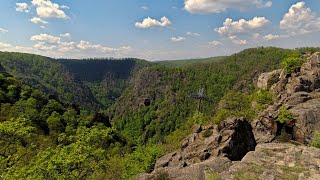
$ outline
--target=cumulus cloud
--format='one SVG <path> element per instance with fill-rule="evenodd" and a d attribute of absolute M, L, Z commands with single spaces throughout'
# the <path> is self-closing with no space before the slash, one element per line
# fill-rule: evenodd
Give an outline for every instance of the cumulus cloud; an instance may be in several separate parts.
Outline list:
<path fill-rule="evenodd" d="M 271 1 L 263 0 L 184 0 L 184 7 L 188 12 L 193 13 L 205 14 L 206 13 L 219 13 L 227 10 L 228 9 L 244 9 L 252 7 L 259 8 L 264 8 L 272 6 L 272 2 Z"/>
<path fill-rule="evenodd" d="M 36 7 L 36 11 L 39 17 L 44 18 L 56 18 L 67 19 L 68 17 L 62 9 L 61 11 L 61 6 L 55 3 L 53 3 L 49 0 L 32 0 L 32 4 Z"/>
<path fill-rule="evenodd" d="M 219 41 L 214 40 L 214 41 L 209 42 L 209 45 L 212 46 L 218 46 L 223 44 Z"/>
<path fill-rule="evenodd" d="M 230 40 L 235 44 L 239 45 L 243 45 L 248 44 L 248 42 L 247 38 L 249 38 L 253 35 L 256 34 L 266 28 L 267 25 L 270 21 L 264 17 L 254 17 L 253 19 L 249 20 L 241 19 L 237 21 L 233 21 L 232 19 L 228 18 L 224 21 L 223 26 L 216 28 L 215 31 L 219 33 L 222 36 L 226 37 Z"/>
<path fill-rule="evenodd" d="M 238 33 L 247 33 L 252 31 L 253 30 L 258 30 L 262 28 L 267 25 L 270 21 L 264 17 L 255 17 L 251 20 L 240 19 L 239 21 L 233 21 L 232 19 L 228 18 L 227 18 L 223 24 L 223 26 L 215 29 L 215 31 L 222 35 L 230 35 Z"/>
<path fill-rule="evenodd" d="M 135 27 L 140 28 L 147 28 L 158 27 L 156 26 L 161 27 L 169 27 L 172 23 L 168 18 L 164 16 L 164 17 L 161 18 L 160 21 L 159 21 L 155 19 L 149 18 L 151 17 L 146 18 L 141 22 L 137 22 L 135 23 Z"/>
<path fill-rule="evenodd" d="M 185 33 L 189 36 L 200 36 L 200 34 L 199 33 L 191 32 L 189 32 Z"/>
<path fill-rule="evenodd" d="M 240 45 L 244 45 L 248 44 L 248 41 L 243 39 L 241 39 L 237 36 L 230 36 L 229 39 L 235 44 Z"/>
<path fill-rule="evenodd" d="M 92 42 L 82 40 L 78 43 L 71 41 L 70 42 L 64 41 L 60 38 L 61 37 L 67 38 L 67 37 L 71 37 L 70 33 L 65 33 L 67 34 L 60 34 L 60 37 L 53 36 L 48 34 L 43 34 L 35 35 L 30 38 L 30 40 L 34 41 L 37 43 L 33 46 L 34 50 L 35 50 L 48 53 L 51 52 L 67 53 L 76 54 L 91 54 L 102 53 L 117 55 L 115 54 L 120 54 L 132 51 L 132 48 L 129 46 L 124 46 L 117 48 L 109 47 L 98 44 L 90 43 Z"/>
<path fill-rule="evenodd" d="M 282 36 L 279 35 L 269 34 L 267 35 L 266 35 L 262 38 L 267 41 L 268 41 L 276 39 L 278 39 Z"/>
<path fill-rule="evenodd" d="M 64 34 L 60 34 L 60 37 L 65 38 L 71 38 L 71 34 L 70 33 L 66 33 Z"/>
<path fill-rule="evenodd" d="M 53 35 L 43 34 L 38 34 L 40 35 L 35 35 L 30 38 L 30 40 L 35 41 L 43 42 L 54 43 L 58 43 L 56 44 L 60 43 L 60 39 L 61 40 L 59 37 L 51 36 Z"/>
<path fill-rule="evenodd" d="M 292 35 L 299 34 L 304 34 L 320 30 L 320 17 L 316 16 L 316 14 L 312 12 L 313 11 L 309 8 L 305 6 L 305 2 L 298 2 L 290 7 L 288 13 L 286 13 L 280 23 L 280 28 L 286 31 L 290 34 Z"/>
<path fill-rule="evenodd" d="M 186 38 L 179 36 L 177 37 L 172 37 L 169 39 L 173 42 L 182 42 L 186 40 Z"/>
<path fill-rule="evenodd" d="M 9 32 L 7 29 L 1 28 L 0 29 L 0 33 L 4 34 Z"/>
<path fill-rule="evenodd" d="M 42 24 L 48 24 L 48 22 L 41 19 L 42 18 L 37 17 L 33 17 L 30 21 L 36 24 L 39 24 L 37 23 Z"/>
<path fill-rule="evenodd" d="M 16 3 L 16 11 L 19 12 L 29 13 L 30 11 L 30 6 L 26 3 Z"/>

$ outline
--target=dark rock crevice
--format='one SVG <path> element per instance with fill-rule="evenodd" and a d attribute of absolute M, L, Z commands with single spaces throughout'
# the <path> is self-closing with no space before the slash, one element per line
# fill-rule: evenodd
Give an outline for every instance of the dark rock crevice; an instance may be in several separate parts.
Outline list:
<path fill-rule="evenodd" d="M 250 151 L 254 151 L 256 146 L 256 142 L 253 134 L 251 125 L 246 120 L 242 119 L 238 119 L 236 122 L 236 126 L 234 128 L 234 132 L 232 135 L 228 145 L 222 150 L 222 153 L 232 161 L 239 161 Z"/>

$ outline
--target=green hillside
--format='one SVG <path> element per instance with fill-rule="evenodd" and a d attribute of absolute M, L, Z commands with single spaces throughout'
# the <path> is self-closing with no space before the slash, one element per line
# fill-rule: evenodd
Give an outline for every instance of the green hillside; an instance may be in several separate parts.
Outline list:
<path fill-rule="evenodd" d="M 141 68 L 149 64 L 145 61 L 134 59 L 113 60 L 105 59 L 101 59 L 97 60 L 93 59 L 83 60 L 58 60 L 36 55 L 19 53 L 14 53 L 0 52 L 0 63 L 5 67 L 8 72 L 24 82 L 31 85 L 33 87 L 42 89 L 43 91 L 56 97 L 66 103 L 70 103 L 79 105 L 84 108 L 95 111 L 109 107 L 121 94 L 130 78 L 132 73 L 137 69 Z"/>
<path fill-rule="evenodd" d="M 203 117 L 203 121 L 212 119 L 218 111 L 218 104 L 223 97 L 230 91 L 240 91 L 247 95 L 254 91 L 254 81 L 260 73 L 279 68 L 281 60 L 285 57 L 290 50 L 275 48 L 254 48 L 245 50 L 226 58 L 222 61 L 207 63 L 193 64 L 193 65 L 174 68 L 165 67 L 160 65 L 142 69 L 139 73 L 135 75 L 130 85 L 116 103 L 109 110 L 110 116 L 118 129 L 122 131 L 123 135 L 130 137 L 134 137 L 137 143 L 145 143 L 149 140 L 154 143 L 161 141 L 165 141 L 166 136 L 185 125 L 187 119 L 193 117 L 196 111 L 197 103 L 194 99 L 190 98 L 191 94 L 196 92 L 201 88 L 205 88 L 205 92 L 211 102 L 204 102 L 202 107 Z M 150 106 L 145 106 L 143 102 L 147 97 L 151 102 Z"/>
<path fill-rule="evenodd" d="M 166 66 L 171 67 L 176 67 L 188 65 L 200 63 L 208 63 L 216 61 L 222 60 L 226 57 L 224 56 L 219 56 L 217 57 L 204 58 L 198 59 L 194 59 L 178 60 L 171 60 L 157 61 L 153 63 L 155 63 Z"/>

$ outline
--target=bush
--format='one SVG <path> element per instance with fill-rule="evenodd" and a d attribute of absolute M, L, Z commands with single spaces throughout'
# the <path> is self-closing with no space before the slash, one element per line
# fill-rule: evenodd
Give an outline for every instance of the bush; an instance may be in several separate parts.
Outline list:
<path fill-rule="evenodd" d="M 273 102 L 273 96 L 271 92 L 266 90 L 262 90 L 254 94 L 254 100 L 255 100 L 257 104 L 257 108 L 259 112 L 260 111 L 264 109 Z"/>
<path fill-rule="evenodd" d="M 294 72 L 302 65 L 303 61 L 303 59 L 299 57 L 289 57 L 285 58 L 282 62 L 283 63 L 281 63 L 287 74 L 290 74 Z"/>
<path fill-rule="evenodd" d="M 213 132 L 209 129 L 207 129 L 203 132 L 202 136 L 205 138 L 206 138 L 212 135 Z"/>
<path fill-rule="evenodd" d="M 168 173 L 164 171 L 161 171 L 157 173 L 155 179 L 156 180 L 169 180 L 169 174 Z"/>
<path fill-rule="evenodd" d="M 287 110 L 285 106 L 282 106 L 279 111 L 278 119 L 277 120 L 281 123 L 287 123 L 291 122 L 294 118 L 292 114 Z"/>
<path fill-rule="evenodd" d="M 311 146 L 318 148 L 320 148 L 320 131 L 315 131 L 311 142 Z"/>

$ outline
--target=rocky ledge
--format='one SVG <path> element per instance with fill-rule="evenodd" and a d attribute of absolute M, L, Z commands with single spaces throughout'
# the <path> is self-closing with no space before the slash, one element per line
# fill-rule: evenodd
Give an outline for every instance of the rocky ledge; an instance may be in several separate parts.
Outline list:
<path fill-rule="evenodd" d="M 242 180 L 246 179 L 275 180 L 281 179 L 318 180 L 320 176 L 320 149 L 305 146 L 286 143 L 266 143 L 266 144 L 257 144 L 255 151 L 252 151 L 246 154 L 241 161 L 232 161 L 225 157 L 215 157 L 200 163 L 194 164 L 188 167 L 184 167 L 161 168 L 156 170 L 151 174 L 142 174 L 136 177 L 136 179 L 143 180 L 154 180 L 164 178 L 175 180 L 213 180 L 217 179 L 226 180 L 235 179 Z"/>

